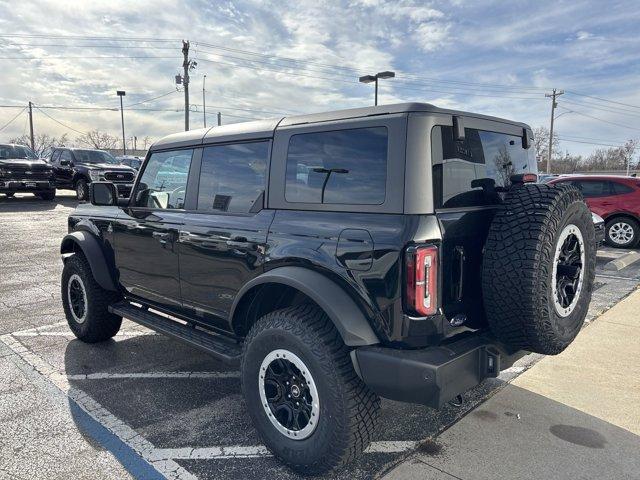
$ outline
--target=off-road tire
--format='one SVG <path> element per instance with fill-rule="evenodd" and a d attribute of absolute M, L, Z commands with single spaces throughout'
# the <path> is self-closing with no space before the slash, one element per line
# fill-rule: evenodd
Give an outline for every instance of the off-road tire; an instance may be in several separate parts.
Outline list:
<path fill-rule="evenodd" d="M 89 193 L 89 188 L 88 183 L 83 177 L 77 180 L 75 185 L 76 195 L 77 199 L 81 201 L 87 200 Z"/>
<path fill-rule="evenodd" d="M 484 307 L 491 330 L 503 342 L 513 347 L 543 354 L 558 354 L 571 343 L 581 328 L 589 306 L 595 274 L 596 253 L 595 232 L 591 214 L 580 192 L 573 186 L 562 185 L 556 186 L 534 184 L 516 187 L 507 194 L 502 209 L 497 212 L 491 224 L 484 251 L 482 278 Z M 552 274 L 554 267 L 554 257 L 561 233 L 569 224 L 579 228 L 584 244 L 585 261 L 582 267 L 582 285 L 571 313 L 564 317 L 558 314 L 554 301 Z"/>
<path fill-rule="evenodd" d="M 35 194 L 38 197 L 43 200 L 48 201 L 52 201 L 55 199 L 56 195 L 56 190 L 54 189 L 55 190 L 51 190 L 39 192 Z"/>
<path fill-rule="evenodd" d="M 608 245 L 617 248 L 632 248 L 637 245 L 640 240 L 640 226 L 638 222 L 633 219 L 626 217 L 615 217 L 606 221 L 605 228 L 605 240 Z M 627 224 L 633 233 L 633 237 L 628 242 L 622 243 L 614 241 L 611 237 L 611 230 L 616 224 Z"/>
<path fill-rule="evenodd" d="M 95 280 L 87 261 L 81 253 L 77 253 L 66 259 L 63 270 L 61 292 L 63 306 L 69 327 L 77 338 L 86 343 L 94 343 L 107 340 L 116 335 L 120 328 L 123 318 L 108 312 L 108 306 L 120 300 L 121 297 L 119 293 L 106 290 L 99 286 Z M 75 274 L 79 277 L 86 293 L 87 300 L 85 317 L 81 324 L 75 320 L 69 298 L 68 287 L 69 281 Z"/>
<path fill-rule="evenodd" d="M 369 390 L 354 371 L 348 350 L 332 323 L 321 309 L 310 303 L 271 312 L 259 319 L 252 327 L 245 341 L 242 365 L 242 386 L 247 407 L 255 425 L 265 444 L 274 454 L 295 471 L 306 474 L 320 474 L 334 470 L 354 460 L 369 444 L 376 428 L 380 406 L 380 398 Z M 301 358 L 317 386 L 320 407 L 317 424 L 310 436 L 302 440 L 288 438 L 274 427 L 267 415 L 259 394 L 259 379 L 260 367 L 264 359 L 276 349 L 286 349 Z"/>

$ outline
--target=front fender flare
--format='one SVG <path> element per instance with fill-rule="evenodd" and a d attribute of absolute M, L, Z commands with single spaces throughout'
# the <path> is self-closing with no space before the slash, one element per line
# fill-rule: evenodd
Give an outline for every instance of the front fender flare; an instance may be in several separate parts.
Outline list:
<path fill-rule="evenodd" d="M 118 291 L 113 270 L 109 266 L 103 249 L 99 240 L 93 235 L 85 231 L 77 231 L 66 235 L 61 242 L 60 254 L 64 254 L 73 253 L 80 249 L 89 263 L 94 278 L 99 285 L 106 290 Z"/>
<path fill-rule="evenodd" d="M 273 269 L 255 278 L 246 284 L 239 292 L 234 301 L 231 311 L 231 318 L 233 318 L 236 308 L 245 294 L 258 285 L 271 283 L 287 285 L 300 291 L 313 300 L 329 317 L 340 334 L 345 344 L 349 346 L 355 346 L 374 345 L 380 342 L 362 311 L 343 289 L 329 278 L 315 271 L 301 267 L 287 266 Z"/>

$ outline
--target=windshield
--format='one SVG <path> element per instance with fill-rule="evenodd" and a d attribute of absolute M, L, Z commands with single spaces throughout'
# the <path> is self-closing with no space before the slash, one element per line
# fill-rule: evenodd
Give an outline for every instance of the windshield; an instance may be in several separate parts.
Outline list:
<path fill-rule="evenodd" d="M 74 154 L 76 158 L 79 163 L 99 163 L 118 164 L 119 162 L 110 154 L 106 152 L 98 150 L 74 150 Z"/>
<path fill-rule="evenodd" d="M 29 148 L 25 146 L 15 145 L 0 145 L 0 159 L 38 159 L 37 155 Z"/>

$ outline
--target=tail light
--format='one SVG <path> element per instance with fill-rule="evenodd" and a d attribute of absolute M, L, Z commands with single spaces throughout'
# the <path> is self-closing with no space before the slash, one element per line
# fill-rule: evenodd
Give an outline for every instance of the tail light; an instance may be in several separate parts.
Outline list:
<path fill-rule="evenodd" d="M 437 311 L 438 307 L 437 303 L 438 257 L 438 246 L 424 246 L 422 247 L 409 247 L 406 252 L 405 259 L 405 272 L 406 276 L 405 283 L 405 306 L 416 315 L 423 316 L 434 315 Z"/>

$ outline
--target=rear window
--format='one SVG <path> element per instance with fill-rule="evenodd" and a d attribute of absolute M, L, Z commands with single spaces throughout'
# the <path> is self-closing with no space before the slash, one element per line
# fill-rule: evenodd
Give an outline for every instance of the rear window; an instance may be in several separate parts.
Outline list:
<path fill-rule="evenodd" d="M 615 182 L 611 182 L 612 190 L 613 194 L 617 195 L 622 194 L 632 193 L 634 190 L 633 188 L 627 185 L 617 182 L 613 181 Z"/>
<path fill-rule="evenodd" d="M 384 203 L 387 167 L 388 136 L 387 127 L 372 127 L 293 135 L 290 139 L 287 156 L 285 197 L 288 202 L 363 205 Z"/>
<path fill-rule="evenodd" d="M 533 146 L 526 150 L 522 146 L 522 139 L 518 136 L 469 128 L 465 128 L 465 139 L 461 141 L 454 140 L 453 127 L 447 126 L 436 126 L 432 131 L 433 180 L 436 208 L 468 207 L 490 205 L 501 201 L 494 187 L 509 187 L 511 174 L 537 173 L 537 166 Z"/>
<path fill-rule="evenodd" d="M 610 188 L 611 182 L 604 181 L 590 180 L 574 180 L 570 182 L 580 190 L 582 194 L 585 198 L 589 198 L 607 196 L 611 195 L 611 191 Z"/>

